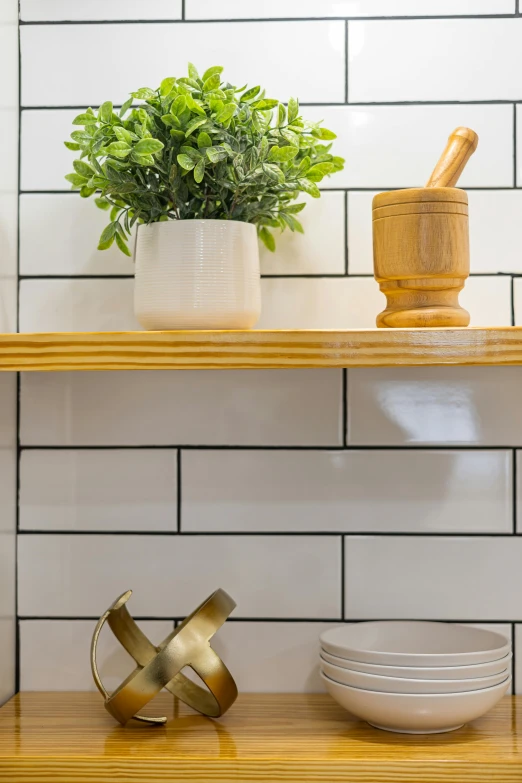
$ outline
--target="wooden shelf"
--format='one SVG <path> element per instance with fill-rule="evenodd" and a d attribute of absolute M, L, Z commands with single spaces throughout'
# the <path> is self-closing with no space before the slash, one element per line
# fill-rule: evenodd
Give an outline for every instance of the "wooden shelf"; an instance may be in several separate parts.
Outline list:
<path fill-rule="evenodd" d="M 177 369 L 253 369 L 457 365 L 505 365 L 522 364 L 522 327 L 489 328 L 318 330 L 124 332 L 0 334 L 0 371 L 144 370 Z"/>
<path fill-rule="evenodd" d="M 450 734 L 419 736 L 399 735 L 380 731 L 352 718 L 326 695 L 244 694 L 224 717 L 215 721 L 197 715 L 165 693 L 159 696 L 152 712 L 170 716 L 166 727 L 148 727 L 138 724 L 122 729 L 107 713 L 98 693 L 21 693 L 0 710 L 0 779 L 6 783 L 103 783 L 189 781 L 193 783 L 253 783 L 280 783 L 291 781 L 298 783 L 398 783 L 402 781 L 430 783 L 517 783 L 522 780 L 522 697 L 505 697 L 488 715 Z"/>

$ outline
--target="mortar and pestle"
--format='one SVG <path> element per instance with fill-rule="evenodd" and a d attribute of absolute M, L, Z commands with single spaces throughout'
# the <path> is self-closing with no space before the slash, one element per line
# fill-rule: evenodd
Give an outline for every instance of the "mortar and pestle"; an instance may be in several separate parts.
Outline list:
<path fill-rule="evenodd" d="M 477 147 L 478 135 L 470 129 L 459 126 L 451 135 L 444 151 L 425 187 L 391 191 L 374 196 L 372 208 L 374 275 L 387 299 L 387 308 L 377 316 L 377 327 L 458 327 L 469 326 L 470 314 L 459 305 L 458 296 L 469 273 L 468 199 L 465 191 L 454 187 L 468 160 Z"/>

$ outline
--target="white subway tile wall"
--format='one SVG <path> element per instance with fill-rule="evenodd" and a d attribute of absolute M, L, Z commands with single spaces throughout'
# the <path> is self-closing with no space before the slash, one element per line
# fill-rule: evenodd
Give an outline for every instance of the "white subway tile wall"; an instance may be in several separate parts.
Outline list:
<path fill-rule="evenodd" d="M 521 367 L 210 372 L 146 372 L 22 374 L 20 382 L 18 595 L 20 686 L 25 689 L 92 689 L 85 653 L 95 620 L 122 591 L 134 587 L 130 608 L 156 642 L 209 592 L 222 585 L 239 601 L 232 620 L 217 634 L 215 642 L 244 691 L 321 691 L 316 667 L 319 632 L 335 622 L 380 618 L 411 618 L 488 623 L 517 641 L 513 688 L 522 693 L 522 467 Z M 95 249 L 106 216 L 70 191 L 65 178 L 75 156 L 64 147 L 75 114 L 108 98 L 121 105 L 129 91 L 185 70 L 188 59 L 204 68 L 219 62 L 232 82 L 263 84 L 275 98 L 299 97 L 304 117 L 323 121 L 338 134 L 334 149 L 348 160 L 344 172 L 322 182 L 322 199 L 308 199 L 302 218 L 305 234 L 281 234 L 274 254 L 261 250 L 263 311 L 258 328 L 353 328 L 373 326 L 384 301 L 372 276 L 371 199 L 380 190 L 423 185 L 454 127 L 469 124 L 481 140 L 459 183 L 469 191 L 471 275 L 460 298 L 476 326 L 522 324 L 522 102 L 522 20 L 514 0 L 224 0 L 81 0 L 21 0 L 21 36 L 20 331 L 137 329 L 132 306 L 132 259 Z M 111 687 L 124 678 L 129 663 L 108 635 L 102 649 L 102 673 Z M 120 66 L 125 52 L 138 47 L 147 55 Z M 84 64 L 85 47 L 109 54 Z"/>

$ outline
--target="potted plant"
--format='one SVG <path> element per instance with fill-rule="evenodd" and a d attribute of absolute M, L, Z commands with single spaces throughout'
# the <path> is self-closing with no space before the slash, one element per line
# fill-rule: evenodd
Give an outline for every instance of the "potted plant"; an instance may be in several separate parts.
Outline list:
<path fill-rule="evenodd" d="M 83 127 L 72 132 L 66 147 L 81 153 L 67 179 L 84 198 L 96 194 L 96 206 L 110 213 L 110 221 L 100 237 L 99 249 L 107 249 L 115 242 L 123 253 L 131 255 L 128 242 L 133 224 L 138 223 L 136 247 L 135 310 L 139 322 L 147 329 L 206 328 L 252 328 L 260 315 L 260 281 L 257 235 L 272 252 L 276 244 L 271 229 L 304 230 L 296 216 L 306 205 L 294 200 L 303 192 L 319 198 L 318 181 L 343 167 L 344 160 L 331 154 L 329 143 L 336 135 L 319 124 L 302 120 L 297 99 L 290 99 L 287 107 L 275 99 L 267 98 L 259 86 L 238 88 L 222 80 L 222 66 L 211 67 L 200 77 L 195 67 L 189 64 L 188 77 L 164 79 L 158 89 L 137 89 L 116 114 L 111 102 L 105 102 L 96 113 L 91 107 L 76 117 L 72 124 Z"/>

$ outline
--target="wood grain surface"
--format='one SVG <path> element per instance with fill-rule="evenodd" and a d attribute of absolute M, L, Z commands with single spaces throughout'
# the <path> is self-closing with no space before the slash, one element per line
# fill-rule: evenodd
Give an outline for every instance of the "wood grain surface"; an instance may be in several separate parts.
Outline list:
<path fill-rule="evenodd" d="M 0 780 L 4 783 L 129 783 L 156 783 L 168 781 L 238 783 L 290 782 L 299 783 L 399 783 L 519 783 L 522 779 L 522 697 L 506 697 L 487 715 L 455 732 L 439 735 L 416 736 L 392 734 L 374 729 L 350 716 L 326 695 L 243 694 L 227 714 L 216 721 L 198 715 L 166 694 L 161 694 L 152 708 L 170 717 L 165 727 L 147 727 L 139 724 L 123 729 L 109 716 L 98 693 L 21 693 L 0 709 Z"/>
<path fill-rule="evenodd" d="M 274 369 L 344 367 L 456 365 L 505 365 L 522 364 L 522 327 L 487 328 L 316 330 L 124 332 L 72 333 L 0 334 L 0 371 L 152 370 L 169 369 Z"/>

